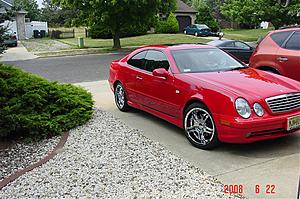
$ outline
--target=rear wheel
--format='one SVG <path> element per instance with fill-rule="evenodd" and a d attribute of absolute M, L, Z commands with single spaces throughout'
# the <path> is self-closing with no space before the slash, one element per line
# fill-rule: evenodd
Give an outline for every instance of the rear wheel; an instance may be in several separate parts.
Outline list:
<path fill-rule="evenodd" d="M 186 109 L 184 117 L 184 128 L 186 135 L 187 139 L 189 140 L 191 144 L 198 148 L 203 149 L 212 149 L 216 147 L 219 143 L 217 132 L 214 121 L 212 115 L 208 109 L 207 107 L 200 103 L 193 103 Z"/>
<path fill-rule="evenodd" d="M 198 32 L 195 32 L 194 34 L 197 38 L 198 36 Z"/>
<path fill-rule="evenodd" d="M 117 106 L 120 111 L 125 112 L 129 110 L 130 108 L 127 102 L 127 99 L 125 90 L 122 84 L 121 83 L 117 83 L 114 90 L 115 102 Z"/>

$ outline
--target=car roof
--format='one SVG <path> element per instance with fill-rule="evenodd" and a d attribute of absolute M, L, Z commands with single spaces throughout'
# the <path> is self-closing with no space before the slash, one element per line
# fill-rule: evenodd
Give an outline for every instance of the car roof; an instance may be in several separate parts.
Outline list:
<path fill-rule="evenodd" d="M 290 28 L 285 28 L 276 30 L 270 31 L 271 33 L 278 32 L 292 31 L 300 30 L 300 27 L 292 27 Z"/>
<path fill-rule="evenodd" d="M 151 45 L 142 47 L 142 49 L 161 49 L 178 50 L 188 49 L 201 48 L 214 48 L 216 47 L 205 44 L 166 44 L 162 45 Z"/>

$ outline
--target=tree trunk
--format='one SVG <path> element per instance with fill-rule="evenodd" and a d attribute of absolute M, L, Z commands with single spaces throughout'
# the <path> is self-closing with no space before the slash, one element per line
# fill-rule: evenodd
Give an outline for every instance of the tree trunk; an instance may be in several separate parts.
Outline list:
<path fill-rule="evenodd" d="M 120 49 L 121 48 L 120 37 L 120 32 L 119 31 L 115 31 L 113 35 L 113 48 L 116 49 Z"/>

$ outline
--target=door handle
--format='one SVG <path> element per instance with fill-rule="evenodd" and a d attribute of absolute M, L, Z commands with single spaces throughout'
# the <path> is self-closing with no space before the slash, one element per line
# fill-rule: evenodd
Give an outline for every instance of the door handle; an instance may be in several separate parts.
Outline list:
<path fill-rule="evenodd" d="M 286 57 L 278 57 L 277 60 L 280 61 L 288 61 L 288 58 Z"/>
<path fill-rule="evenodd" d="M 144 79 L 142 77 L 138 76 L 136 76 L 136 79 L 140 80 Z"/>

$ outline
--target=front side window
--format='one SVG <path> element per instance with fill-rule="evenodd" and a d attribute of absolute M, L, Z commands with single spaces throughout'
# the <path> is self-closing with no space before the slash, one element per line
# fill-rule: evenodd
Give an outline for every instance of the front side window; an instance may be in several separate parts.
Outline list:
<path fill-rule="evenodd" d="M 172 50 L 172 54 L 175 61 L 179 70 L 183 73 L 190 73 L 207 72 L 220 71 L 233 70 L 242 68 L 246 67 L 226 53 L 219 49 L 213 48 L 194 48 L 196 49 Z"/>
<path fill-rule="evenodd" d="M 167 71 L 169 68 L 169 63 L 166 57 L 163 52 L 159 51 L 151 50 L 149 50 L 146 56 L 146 65 L 145 69 L 150 72 L 158 68 L 165 68 Z"/>
<path fill-rule="evenodd" d="M 272 40 L 279 46 L 283 46 L 282 45 L 286 40 L 288 37 L 292 32 L 293 31 L 283 31 L 285 32 L 281 32 L 273 33 L 271 36 Z"/>
<path fill-rule="evenodd" d="M 286 49 L 295 50 L 300 50 L 300 31 L 296 31 L 298 32 L 295 32 L 287 42 L 285 46 Z"/>
<path fill-rule="evenodd" d="M 147 53 L 147 51 L 143 51 L 139 53 L 138 53 L 131 58 L 127 61 L 128 64 L 137 68 L 145 70 L 145 61 L 146 63 L 145 57 Z"/>

